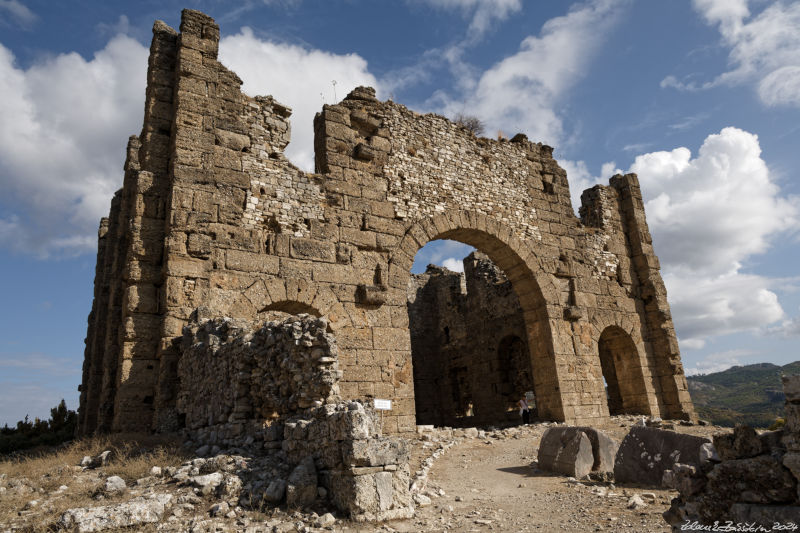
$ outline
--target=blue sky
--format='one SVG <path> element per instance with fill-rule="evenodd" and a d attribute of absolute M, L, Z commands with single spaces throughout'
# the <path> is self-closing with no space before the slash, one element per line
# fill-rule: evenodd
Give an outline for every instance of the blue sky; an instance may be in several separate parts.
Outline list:
<path fill-rule="evenodd" d="M 800 2 L 757 0 L 526 2 L 519 0 L 409 0 L 392 2 L 299 0 L 82 2 L 0 0 L 0 291 L 0 423 L 13 423 L 27 414 L 46 417 L 62 396 L 76 409 L 87 317 L 91 304 L 97 225 L 121 179 L 126 138 L 141 129 L 147 52 L 153 20 L 160 19 L 177 28 L 183 6 L 209 12 L 221 25 L 220 60 L 242 77 L 247 94 L 271 94 L 294 109 L 290 158 L 305 169 L 312 167 L 312 117 L 322 104 L 336 102 L 357 84 L 373 85 L 383 99 L 391 98 L 421 112 L 477 115 L 486 125 L 486 135 L 525 133 L 533 140 L 549 143 L 568 174 L 575 206 L 582 190 L 622 170 L 639 173 L 655 249 L 660 258 L 687 372 L 708 372 L 751 362 L 787 363 L 796 359 L 800 325 L 800 154 Z M 423 248 L 413 269 L 420 271 L 429 261 L 456 267 L 469 248 L 445 242 Z"/>

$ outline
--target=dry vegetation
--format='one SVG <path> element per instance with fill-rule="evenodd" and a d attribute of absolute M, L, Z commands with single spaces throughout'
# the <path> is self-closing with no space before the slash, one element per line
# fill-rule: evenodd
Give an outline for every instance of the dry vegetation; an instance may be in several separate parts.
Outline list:
<path fill-rule="evenodd" d="M 44 531 L 68 508 L 97 505 L 99 499 L 108 504 L 126 496 L 115 497 L 102 494 L 103 483 L 108 476 L 116 475 L 130 483 L 147 476 L 152 466 L 178 465 L 191 457 L 181 450 L 179 441 L 158 436 L 137 434 L 114 434 L 116 435 L 79 439 L 55 448 L 31 450 L 19 455 L 0 459 L 0 477 L 8 480 L 17 479 L 23 481 L 0 493 L 0 526 L 18 518 L 18 510 L 30 506 L 29 502 L 40 499 L 46 494 L 59 494 L 46 508 L 40 508 L 36 505 L 29 507 L 36 512 L 38 525 L 32 527 L 31 531 Z M 79 465 L 84 456 L 95 456 L 107 450 L 112 451 L 108 464 L 97 470 L 94 476 L 75 478 L 74 473 L 83 470 Z"/>

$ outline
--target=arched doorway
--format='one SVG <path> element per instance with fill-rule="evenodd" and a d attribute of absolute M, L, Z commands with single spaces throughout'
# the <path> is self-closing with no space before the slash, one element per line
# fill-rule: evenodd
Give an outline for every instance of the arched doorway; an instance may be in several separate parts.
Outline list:
<path fill-rule="evenodd" d="M 603 331 L 598 342 L 598 352 L 603 375 L 605 381 L 609 413 L 610 415 L 629 414 L 651 414 L 638 350 L 630 335 L 618 326 L 610 326 Z"/>
<path fill-rule="evenodd" d="M 415 326 L 410 316 L 411 346 L 409 357 L 413 366 L 416 424 L 450 425 L 455 418 L 466 418 L 470 412 L 474 423 L 503 423 L 518 419 L 514 405 L 519 398 L 512 399 L 517 385 L 509 381 L 509 372 L 501 362 L 501 352 L 506 359 L 515 351 L 524 354 L 536 394 L 540 417 L 547 419 L 564 420 L 564 415 L 546 300 L 536 275 L 541 269 L 531 248 L 498 222 L 479 214 L 440 215 L 410 227 L 390 260 L 389 275 L 391 286 L 408 288 L 411 277 L 410 269 L 416 252 L 430 241 L 442 239 L 454 240 L 471 246 L 489 258 L 503 274 L 502 281 L 518 301 L 519 328 L 502 332 L 490 343 L 476 341 L 481 356 L 471 358 L 468 365 L 461 364 L 454 349 L 460 336 L 473 334 L 475 329 L 437 318 L 424 324 L 428 337 L 438 343 L 435 354 L 424 344 L 415 343 Z M 557 301 L 557 294 L 551 280 L 545 275 L 546 291 L 552 301 Z M 494 404 L 488 403 L 483 410 L 478 396 L 487 392 L 494 396 Z M 454 293 L 458 293 L 460 282 L 448 281 Z M 447 365 L 441 365 L 441 352 L 446 352 Z M 451 298 L 454 310 L 459 298 Z M 479 422 L 485 415 L 487 421 Z"/>

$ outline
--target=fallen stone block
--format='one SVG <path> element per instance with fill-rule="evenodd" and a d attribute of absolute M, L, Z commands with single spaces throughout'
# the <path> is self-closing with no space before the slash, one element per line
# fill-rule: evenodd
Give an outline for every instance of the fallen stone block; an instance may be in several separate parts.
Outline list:
<path fill-rule="evenodd" d="M 762 443 L 756 431 L 751 427 L 737 424 L 732 433 L 713 436 L 713 444 L 719 456 L 723 460 L 730 460 L 754 457 L 762 453 Z"/>
<path fill-rule="evenodd" d="M 148 523 L 160 522 L 166 507 L 172 500 L 172 494 L 155 494 L 148 497 L 141 497 L 122 504 L 87 508 L 77 508 L 69 509 L 62 514 L 59 521 L 59 526 L 66 530 L 84 533 L 135 526 Z"/>
<path fill-rule="evenodd" d="M 591 472 L 594 461 L 591 441 L 584 431 L 577 427 L 556 427 L 547 429 L 541 440 L 538 452 L 538 460 L 539 468 L 546 471 L 559 473 L 577 478 L 584 478 Z"/>
<path fill-rule="evenodd" d="M 677 433 L 672 431 L 640 426 L 634 426 L 623 440 L 616 454 L 614 468 L 614 475 L 616 483 L 628 483 L 659 487 L 665 471 L 673 468 L 676 463 L 682 463 L 699 468 L 701 460 L 701 448 L 710 439 Z"/>

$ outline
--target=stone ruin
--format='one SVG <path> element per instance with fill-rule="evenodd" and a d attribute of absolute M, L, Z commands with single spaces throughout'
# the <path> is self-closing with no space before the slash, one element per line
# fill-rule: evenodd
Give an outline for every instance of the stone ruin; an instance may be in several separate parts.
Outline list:
<path fill-rule="evenodd" d="M 800 526 L 800 375 L 782 377 L 786 400 L 785 409 L 785 426 L 777 430 L 759 433 L 747 426 L 737 426 L 733 432 L 714 436 L 713 445 L 716 452 L 709 460 L 697 465 L 681 461 L 663 475 L 664 484 L 679 491 L 679 496 L 673 499 L 671 507 L 664 514 L 664 518 L 672 525 L 675 532 L 690 529 L 693 524 L 718 524 L 722 527 L 728 523 L 746 525 L 753 531 L 794 531 Z"/>
<path fill-rule="evenodd" d="M 615 175 L 609 183 L 583 192 L 579 218 L 573 212 L 566 173 L 552 157 L 552 148 L 518 134 L 510 140 L 482 138 L 439 115 L 421 115 L 391 101 L 378 101 L 372 88 L 358 87 L 336 105 L 323 105 L 315 120 L 315 174 L 299 170 L 283 156 L 290 137 L 290 109 L 271 97 L 243 95 L 239 77 L 217 61 L 219 28 L 207 14 L 184 9 L 179 32 L 159 21 L 153 26 L 142 132 L 128 141 L 123 183 L 100 226 L 93 304 L 89 318 L 79 411 L 79 432 L 186 430 L 209 440 L 262 439 L 266 446 L 284 446 L 293 417 L 335 416 L 324 410 L 353 401 L 391 400 L 373 436 L 410 434 L 418 424 L 461 424 L 471 403 L 474 423 L 504 423 L 513 418 L 514 395 L 533 392 L 539 419 L 589 425 L 612 414 L 631 413 L 674 419 L 694 418 L 667 298 L 646 222 L 637 176 Z M 492 261 L 472 257 L 465 281 L 430 271 L 421 278 L 410 273 L 417 250 L 435 239 L 452 239 L 471 245 Z M 300 336 L 278 318 L 306 313 L 321 321 L 301 324 Z M 328 443 L 344 447 L 352 435 Z"/>

